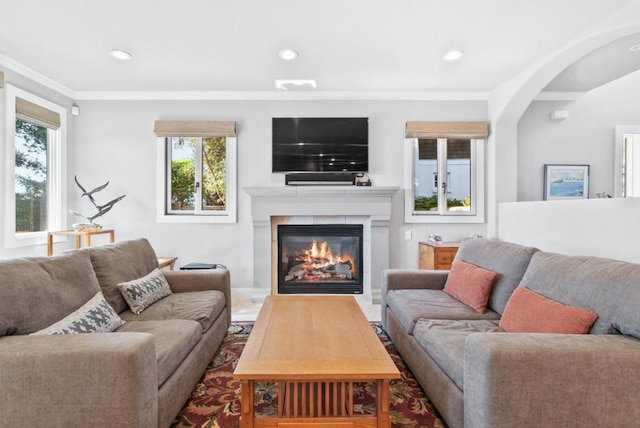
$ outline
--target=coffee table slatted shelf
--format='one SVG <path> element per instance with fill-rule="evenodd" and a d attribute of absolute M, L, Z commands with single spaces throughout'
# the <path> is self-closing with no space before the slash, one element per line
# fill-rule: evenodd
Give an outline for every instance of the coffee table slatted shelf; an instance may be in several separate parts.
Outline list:
<path fill-rule="evenodd" d="M 242 381 L 242 427 L 271 428 L 323 427 L 346 428 L 390 427 L 389 416 L 389 382 L 400 374 L 354 298 L 337 296 L 293 296 L 275 295 L 267 297 L 234 372 L 234 377 Z M 277 382 L 277 416 L 257 417 L 254 411 L 254 382 Z M 373 416 L 354 412 L 354 384 L 358 382 L 371 382 L 376 384 L 376 411 Z"/>

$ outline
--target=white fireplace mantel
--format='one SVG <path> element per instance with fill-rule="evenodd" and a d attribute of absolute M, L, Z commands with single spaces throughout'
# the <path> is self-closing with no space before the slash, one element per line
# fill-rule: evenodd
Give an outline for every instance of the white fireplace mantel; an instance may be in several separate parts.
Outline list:
<path fill-rule="evenodd" d="M 398 191 L 399 187 L 364 186 L 266 186 L 264 187 L 244 187 L 244 191 L 251 196 L 251 209 L 253 225 L 253 256 L 254 272 L 252 300 L 259 302 L 272 292 L 272 269 L 271 254 L 275 237 L 272 228 L 272 219 L 291 218 L 298 222 L 307 218 L 308 223 L 333 221 L 352 223 L 362 222 L 365 226 L 365 236 L 369 241 L 364 246 L 370 250 L 364 255 L 365 271 L 365 298 L 369 301 L 378 302 L 380 298 L 380 286 L 382 270 L 389 268 L 389 227 L 391 215 L 392 198 Z"/>

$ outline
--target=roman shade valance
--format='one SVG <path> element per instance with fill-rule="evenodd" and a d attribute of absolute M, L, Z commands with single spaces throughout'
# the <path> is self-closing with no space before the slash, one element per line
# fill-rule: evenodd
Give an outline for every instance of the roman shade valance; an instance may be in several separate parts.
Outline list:
<path fill-rule="evenodd" d="M 54 130 L 60 128 L 60 116 L 58 113 L 18 97 L 16 97 L 16 117 L 23 120 Z"/>
<path fill-rule="evenodd" d="M 173 121 L 157 120 L 154 125 L 154 132 L 157 137 L 236 137 L 236 121 Z"/>
<path fill-rule="evenodd" d="M 405 138 L 460 138 L 483 139 L 488 136 L 488 122 L 441 122 L 419 121 L 412 122 L 406 122 L 406 127 Z"/>

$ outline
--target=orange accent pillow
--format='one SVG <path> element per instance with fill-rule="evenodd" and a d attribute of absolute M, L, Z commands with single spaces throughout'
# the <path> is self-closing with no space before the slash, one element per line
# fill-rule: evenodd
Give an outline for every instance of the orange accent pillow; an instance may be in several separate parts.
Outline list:
<path fill-rule="evenodd" d="M 503 329 L 508 332 L 521 333 L 549 333 L 582 334 L 588 333 L 591 327 L 598 318 L 598 314 L 580 308 L 569 306 L 540 295 L 521 285 L 513 293 L 507 303 L 499 325 Z"/>
<path fill-rule="evenodd" d="M 452 264 L 451 269 L 444 287 L 443 291 L 465 304 L 471 307 L 478 313 L 485 313 L 496 273 L 462 261 L 457 261 Z"/>

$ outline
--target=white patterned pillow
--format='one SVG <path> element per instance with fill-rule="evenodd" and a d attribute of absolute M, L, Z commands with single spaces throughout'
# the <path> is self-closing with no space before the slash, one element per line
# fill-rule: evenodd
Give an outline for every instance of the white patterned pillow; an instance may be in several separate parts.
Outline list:
<path fill-rule="evenodd" d="M 46 335 L 69 334 L 111 332 L 126 323 L 124 322 L 105 299 L 101 291 L 99 292 L 86 303 L 78 309 L 61 320 L 46 328 L 31 334 L 32 335 Z"/>
<path fill-rule="evenodd" d="M 118 284 L 118 287 L 125 300 L 134 314 L 139 314 L 152 304 L 165 297 L 172 294 L 171 290 L 167 281 L 161 271 L 156 268 L 149 274 L 141 278 L 131 281 Z"/>

